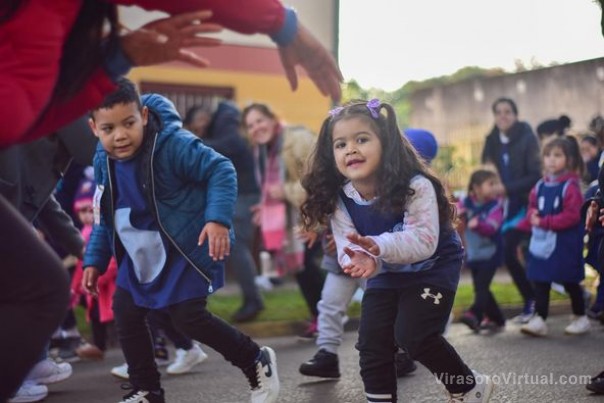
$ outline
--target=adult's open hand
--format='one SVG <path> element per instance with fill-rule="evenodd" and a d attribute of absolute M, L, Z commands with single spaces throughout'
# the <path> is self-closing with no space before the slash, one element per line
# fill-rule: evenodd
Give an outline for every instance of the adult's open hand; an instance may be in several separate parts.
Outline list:
<path fill-rule="evenodd" d="M 197 67 L 207 67 L 210 62 L 187 49 L 193 47 L 218 46 L 223 42 L 217 38 L 198 36 L 199 34 L 220 32 L 222 28 L 219 24 L 204 22 L 212 16 L 212 11 L 196 11 L 198 12 L 185 13 L 153 21 L 136 30 L 127 33 L 120 38 L 123 51 L 135 66 L 145 66 L 177 60 L 191 64 Z"/>
<path fill-rule="evenodd" d="M 303 67 L 322 94 L 330 96 L 334 102 L 338 102 L 341 97 L 341 89 L 340 84 L 343 79 L 342 74 L 332 54 L 298 21 L 298 30 L 296 36 L 293 41 L 286 46 L 279 47 L 279 54 L 288 80 L 293 91 L 297 90 L 298 84 L 298 79 L 295 66 L 299 65 Z"/>

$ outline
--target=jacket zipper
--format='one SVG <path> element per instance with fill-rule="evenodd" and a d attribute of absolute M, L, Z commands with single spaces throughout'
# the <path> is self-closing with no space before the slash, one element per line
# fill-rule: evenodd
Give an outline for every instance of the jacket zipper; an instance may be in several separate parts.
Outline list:
<path fill-rule="evenodd" d="M 155 147 L 156 149 L 157 133 L 154 138 L 153 146 L 151 151 L 150 164 L 151 176 L 150 180 L 151 192 L 152 199 L 157 221 L 160 228 L 165 236 L 169 239 L 172 244 L 194 269 L 198 271 L 201 276 L 209 283 L 208 292 L 211 293 L 213 292 L 213 288 L 211 279 L 187 256 L 168 233 L 165 229 L 161 221 L 155 197 L 154 172 L 153 166 Z"/>
<path fill-rule="evenodd" d="M 106 161 L 108 177 L 110 197 L 110 212 L 111 212 L 110 216 L 113 221 L 112 226 L 113 229 L 112 234 L 112 238 L 113 250 L 117 255 L 116 239 L 117 235 L 116 232 L 114 216 L 114 207 L 113 188 L 112 181 L 110 164 L 109 157 L 107 157 Z"/>

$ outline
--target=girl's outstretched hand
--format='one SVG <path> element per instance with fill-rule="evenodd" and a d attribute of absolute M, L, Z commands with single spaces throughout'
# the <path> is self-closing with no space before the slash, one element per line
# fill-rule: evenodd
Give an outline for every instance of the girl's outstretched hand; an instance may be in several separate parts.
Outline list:
<path fill-rule="evenodd" d="M 375 256 L 380 256 L 380 249 L 374 240 L 369 237 L 362 236 L 357 233 L 352 233 L 347 235 L 348 241 L 354 244 L 359 246 L 371 254 Z"/>
<path fill-rule="evenodd" d="M 221 224 L 214 222 L 207 222 L 199 236 L 198 245 L 202 245 L 207 237 L 209 244 L 208 248 L 209 252 L 209 256 L 213 258 L 213 261 L 222 260 L 230 254 L 230 245 L 229 232 L 228 228 Z"/>
<path fill-rule="evenodd" d="M 377 270 L 377 263 L 375 259 L 364 252 L 358 251 L 353 250 L 345 246 L 344 251 L 350 258 L 351 262 L 343 267 L 343 271 L 348 274 L 352 277 L 357 277 L 368 278 L 376 274 Z"/>

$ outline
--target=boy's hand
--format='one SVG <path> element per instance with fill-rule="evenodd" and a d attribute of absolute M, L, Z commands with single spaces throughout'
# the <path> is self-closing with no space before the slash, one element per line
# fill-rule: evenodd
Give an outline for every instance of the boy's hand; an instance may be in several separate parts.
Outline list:
<path fill-rule="evenodd" d="M 347 235 L 348 241 L 359 246 L 371 254 L 375 256 L 380 256 L 380 247 L 376 244 L 374 240 L 369 237 L 361 236 L 356 233 L 352 233 Z"/>
<path fill-rule="evenodd" d="M 202 245 L 207 237 L 209 244 L 209 256 L 213 258 L 213 261 L 222 260 L 230 254 L 230 245 L 229 232 L 228 228 L 221 224 L 214 222 L 207 222 L 199 236 L 198 245 Z"/>
<path fill-rule="evenodd" d="M 98 297 L 98 285 L 99 271 L 95 267 L 89 266 L 84 270 L 82 280 L 82 287 L 86 292 L 90 294 L 94 297 Z"/>
<path fill-rule="evenodd" d="M 372 276 L 376 273 L 377 268 L 377 264 L 375 259 L 367 254 L 363 252 L 353 250 L 345 246 L 344 251 L 350 258 L 352 260 L 349 264 L 343 267 L 343 271 L 348 274 L 352 277 L 357 277 L 368 278 Z"/>

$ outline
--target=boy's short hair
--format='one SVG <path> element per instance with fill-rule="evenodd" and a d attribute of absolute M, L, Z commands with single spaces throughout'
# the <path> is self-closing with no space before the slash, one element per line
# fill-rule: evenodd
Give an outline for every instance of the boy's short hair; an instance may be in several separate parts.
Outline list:
<path fill-rule="evenodd" d="M 91 118 L 94 119 L 93 113 L 100 109 L 104 109 L 111 108 L 118 104 L 124 104 L 135 103 L 139 109 L 142 109 L 142 104 L 140 94 L 135 84 L 127 78 L 120 78 L 116 83 L 117 85 L 117 89 L 105 97 L 101 104 L 91 110 L 90 113 Z"/>

